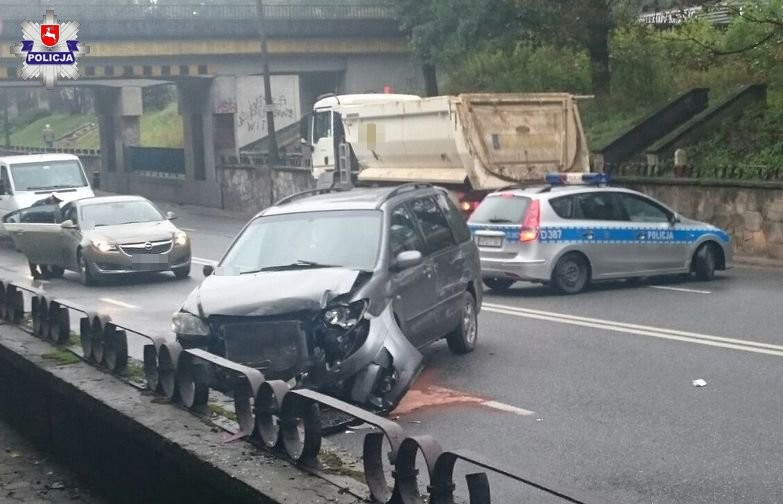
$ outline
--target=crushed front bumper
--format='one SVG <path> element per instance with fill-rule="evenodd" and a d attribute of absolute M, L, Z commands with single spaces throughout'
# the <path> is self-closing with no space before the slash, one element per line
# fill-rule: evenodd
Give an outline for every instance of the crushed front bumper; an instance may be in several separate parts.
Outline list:
<path fill-rule="evenodd" d="M 367 318 L 368 325 L 361 344 L 350 355 L 328 366 L 322 353 L 315 353 L 307 331 L 307 324 L 294 320 L 255 320 L 232 317 L 230 321 L 210 320 L 210 330 L 213 334 L 207 349 L 238 363 L 261 370 L 268 379 L 296 380 L 298 386 L 329 392 L 351 402 L 380 411 L 389 411 L 400 401 L 421 371 L 423 356 L 408 340 L 397 325 L 390 305 L 381 314 Z M 181 341 L 184 346 L 204 346 L 193 341 Z"/>

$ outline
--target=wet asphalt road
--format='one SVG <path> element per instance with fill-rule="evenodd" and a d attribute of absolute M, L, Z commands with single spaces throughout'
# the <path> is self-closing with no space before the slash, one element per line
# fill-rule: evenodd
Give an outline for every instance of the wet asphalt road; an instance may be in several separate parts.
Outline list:
<path fill-rule="evenodd" d="M 582 295 L 564 298 L 546 289 L 522 284 L 503 295 L 488 293 L 480 320 L 479 346 L 471 356 L 451 356 L 441 342 L 425 351 L 427 370 L 396 415 L 410 434 L 434 434 L 445 448 L 467 448 L 490 457 L 531 479 L 569 488 L 592 502 L 643 503 L 783 503 L 783 372 L 783 271 L 739 268 L 710 283 L 659 282 L 634 286 L 619 283 L 600 286 Z M 84 288 L 73 273 L 43 286 L 49 293 L 110 313 L 114 319 L 153 334 L 168 335 L 171 315 L 202 278 L 201 266 L 195 263 L 192 278 L 180 281 L 168 274 L 118 280 L 96 288 Z M 217 260 L 245 221 L 191 207 L 174 209 L 181 215 L 176 223 L 191 233 L 195 258 Z M 0 243 L 0 278 L 19 280 L 27 276 L 26 260 L 5 243 Z M 518 502 L 529 495 L 533 502 L 559 502 L 493 477 L 493 493 L 499 502 Z M 358 454 L 362 431 L 335 436 L 333 440 Z M 707 387 L 694 387 L 694 379 L 705 379 Z"/>

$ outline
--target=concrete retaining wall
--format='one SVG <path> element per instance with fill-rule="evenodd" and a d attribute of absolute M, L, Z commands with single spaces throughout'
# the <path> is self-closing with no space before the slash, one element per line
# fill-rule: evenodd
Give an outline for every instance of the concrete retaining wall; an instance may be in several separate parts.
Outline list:
<path fill-rule="evenodd" d="M 664 202 L 677 210 L 684 216 L 708 222 L 727 230 L 732 237 L 736 254 L 753 258 L 783 260 L 783 183 L 710 181 L 698 179 L 616 179 L 617 183 L 640 191 Z"/>
<path fill-rule="evenodd" d="M 356 504 L 365 500 L 325 480 L 302 472 L 289 464 L 243 442 L 224 444 L 224 432 L 218 432 L 188 412 L 169 405 L 155 404 L 151 398 L 117 379 L 86 364 L 59 365 L 42 357 L 55 349 L 51 346 L 7 325 L 0 325 L 0 415 L 41 449 L 50 453 L 93 485 L 112 503 L 256 503 L 331 502 L 337 504 Z"/>
<path fill-rule="evenodd" d="M 223 196 L 223 208 L 231 211 L 255 213 L 271 205 L 276 201 L 286 196 L 314 188 L 315 184 L 309 169 L 293 168 L 272 168 L 264 166 L 233 165 L 218 168 Z"/>

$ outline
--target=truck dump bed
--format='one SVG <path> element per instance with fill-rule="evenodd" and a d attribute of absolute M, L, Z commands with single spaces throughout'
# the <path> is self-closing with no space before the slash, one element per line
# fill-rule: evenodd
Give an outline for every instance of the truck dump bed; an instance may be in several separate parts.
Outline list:
<path fill-rule="evenodd" d="M 406 182 L 417 181 L 448 185 L 462 185 L 466 183 L 474 190 L 492 189 L 517 183 L 540 182 L 546 172 L 589 172 L 588 150 L 575 97 L 569 94 L 546 93 L 542 94 L 468 94 L 368 105 L 343 111 L 346 140 L 351 145 L 360 167 L 359 180 L 366 182 Z"/>

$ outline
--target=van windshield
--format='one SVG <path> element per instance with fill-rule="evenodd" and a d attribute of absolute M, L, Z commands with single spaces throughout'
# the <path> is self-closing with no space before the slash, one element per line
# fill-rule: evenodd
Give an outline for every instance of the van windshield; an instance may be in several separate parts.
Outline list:
<path fill-rule="evenodd" d="M 88 185 L 82 169 L 80 163 L 74 160 L 64 160 L 62 161 L 50 161 L 33 163 L 13 164 L 10 168 L 15 191 L 31 191 L 83 187 Z"/>

